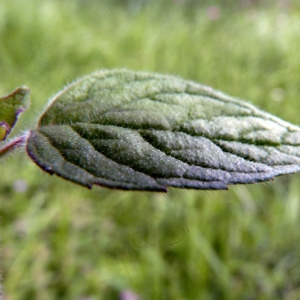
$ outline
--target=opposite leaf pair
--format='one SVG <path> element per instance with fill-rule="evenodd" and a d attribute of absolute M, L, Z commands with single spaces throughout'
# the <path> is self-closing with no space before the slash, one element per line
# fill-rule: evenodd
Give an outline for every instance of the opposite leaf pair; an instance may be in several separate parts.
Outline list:
<path fill-rule="evenodd" d="M 166 191 L 168 186 L 201 189 L 225 189 L 231 184 L 252 183 L 271 179 L 279 175 L 300 171 L 300 128 L 261 111 L 249 104 L 235 99 L 202 85 L 170 76 L 124 70 L 102 70 L 83 77 L 70 85 L 54 97 L 46 110 L 41 117 L 36 128 L 0 148 L 0 155 L 15 147 L 24 144 L 31 159 L 46 172 L 57 175 L 90 188 L 94 184 L 113 188 L 139 190 Z M 21 88 L 0 100 L 0 122 L 4 138 L 14 124 L 18 114 L 27 106 L 29 89 Z M 8 99 L 13 99 L 13 105 L 9 104 L 9 109 L 3 110 L 4 103 L 8 103 Z"/>

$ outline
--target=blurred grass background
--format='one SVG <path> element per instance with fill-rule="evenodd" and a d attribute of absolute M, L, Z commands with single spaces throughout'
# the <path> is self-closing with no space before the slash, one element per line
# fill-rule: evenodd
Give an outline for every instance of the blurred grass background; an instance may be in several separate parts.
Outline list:
<path fill-rule="evenodd" d="M 97 187 L 90 191 L 42 172 L 21 151 L 0 162 L 1 266 L 5 299 L 76 299 L 80 300 L 111 299 L 133 300 L 140 299 L 280 299 L 300 300 L 300 175 L 279 177 L 273 182 L 247 186 L 230 187 L 229 191 L 199 191 L 170 189 L 168 194 L 115 191 Z M 248 100 L 263 109 L 295 124 L 299 124 L 300 64 L 300 5 L 298 1 L 278 0 L 269 1 L 239 0 L 234 1 L 184 0 L 163 1 L 147 0 L 98 1 L 94 0 L 1 0 L 0 5 L 0 94 L 5 95 L 24 83 L 32 90 L 32 103 L 29 111 L 24 114 L 16 131 L 34 127 L 40 113 L 46 105 L 48 98 L 77 77 L 101 68 L 125 68 L 172 74 L 203 83 L 237 97 Z"/>

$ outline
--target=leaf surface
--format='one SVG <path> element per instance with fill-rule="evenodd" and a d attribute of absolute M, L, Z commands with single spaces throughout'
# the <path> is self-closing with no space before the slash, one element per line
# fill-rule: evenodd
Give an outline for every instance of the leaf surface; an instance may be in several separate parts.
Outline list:
<path fill-rule="evenodd" d="M 37 128 L 31 131 L 27 143 L 27 153 L 43 170 L 88 187 L 94 184 L 112 188 L 159 191 L 166 191 L 168 186 L 199 189 L 226 189 L 231 184 L 253 183 L 272 179 L 276 176 L 300 171 L 300 128 L 262 111 L 247 103 L 233 98 L 205 86 L 175 77 L 150 73 L 121 70 L 103 70 L 88 75 L 71 84 L 56 96 L 41 117 Z"/>

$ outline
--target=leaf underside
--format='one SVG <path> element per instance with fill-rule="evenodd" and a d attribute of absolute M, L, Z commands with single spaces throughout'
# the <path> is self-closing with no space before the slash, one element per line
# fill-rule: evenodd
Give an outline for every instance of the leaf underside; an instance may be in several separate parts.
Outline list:
<path fill-rule="evenodd" d="M 29 103 L 30 91 L 28 87 L 22 86 L 10 94 L 0 98 L 0 141 L 4 141 L 16 123 L 19 116 L 27 107 Z"/>
<path fill-rule="evenodd" d="M 231 184 L 253 183 L 272 179 L 276 176 L 300 171 L 300 128 L 259 110 L 251 105 L 199 84 L 170 76 L 124 70 L 105 70 L 93 73 L 73 83 L 56 96 L 42 116 L 36 129 L 31 131 L 27 143 L 27 153 L 42 169 L 51 174 L 56 174 L 64 178 L 90 188 L 94 184 L 111 188 L 139 190 L 166 191 L 168 186 L 199 189 L 226 189 Z"/>

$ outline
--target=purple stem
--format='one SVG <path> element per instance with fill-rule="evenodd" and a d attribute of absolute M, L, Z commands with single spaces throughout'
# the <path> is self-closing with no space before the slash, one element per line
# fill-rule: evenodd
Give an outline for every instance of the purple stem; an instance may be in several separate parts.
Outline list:
<path fill-rule="evenodd" d="M 0 147 L 0 158 L 8 153 L 13 151 L 18 148 L 22 147 L 25 143 L 27 138 L 27 134 L 24 134 L 24 135 L 17 137 L 13 139 L 8 143 L 2 147 Z"/>

